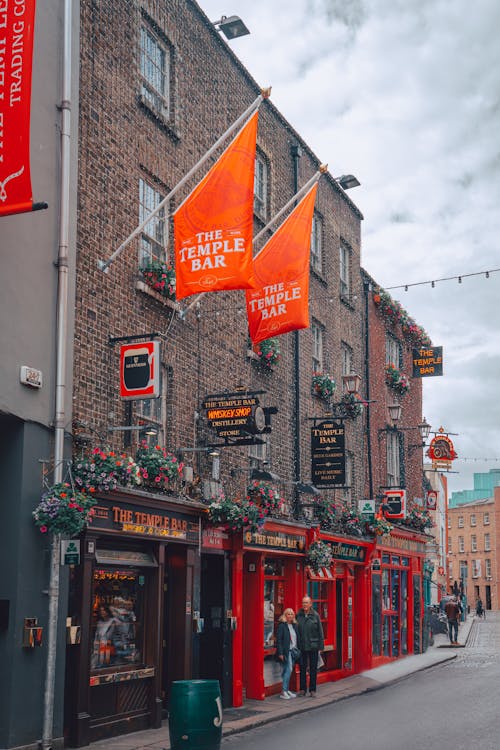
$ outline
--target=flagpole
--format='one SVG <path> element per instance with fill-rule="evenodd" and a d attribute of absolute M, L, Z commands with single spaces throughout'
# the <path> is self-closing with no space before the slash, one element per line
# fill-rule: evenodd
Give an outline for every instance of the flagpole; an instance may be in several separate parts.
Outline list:
<path fill-rule="evenodd" d="M 271 220 L 253 239 L 253 246 L 259 238 L 274 225 L 279 218 L 295 203 L 301 199 L 306 192 L 318 181 L 322 174 L 326 173 L 328 169 L 328 165 L 321 165 L 319 169 L 311 178 L 282 208 Z M 188 312 L 193 308 L 206 293 L 204 292 L 196 296 L 194 300 L 183 310 L 179 311 L 179 319 L 184 320 Z M 261 250 L 254 256 L 253 260 L 255 260 L 263 249 L 262 247 Z"/>
<path fill-rule="evenodd" d="M 227 129 L 204 155 L 189 171 L 148 216 L 141 223 L 121 244 L 106 261 L 98 259 L 98 268 L 107 274 L 109 267 L 134 238 L 138 236 L 152 219 L 170 200 L 185 184 L 193 175 L 211 156 L 226 138 L 234 132 L 242 122 L 249 118 L 260 105 L 263 100 L 269 98 L 271 91 L 270 87 L 266 89 L 262 89 L 260 94 L 241 116 Z"/>

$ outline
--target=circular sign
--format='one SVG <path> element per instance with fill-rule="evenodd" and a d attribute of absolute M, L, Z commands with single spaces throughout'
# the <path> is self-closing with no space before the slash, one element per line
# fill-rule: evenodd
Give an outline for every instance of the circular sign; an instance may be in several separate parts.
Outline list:
<path fill-rule="evenodd" d="M 266 425 L 266 420 L 264 411 L 262 407 L 257 406 L 254 411 L 254 417 L 255 429 L 257 432 L 261 432 L 265 429 Z"/>

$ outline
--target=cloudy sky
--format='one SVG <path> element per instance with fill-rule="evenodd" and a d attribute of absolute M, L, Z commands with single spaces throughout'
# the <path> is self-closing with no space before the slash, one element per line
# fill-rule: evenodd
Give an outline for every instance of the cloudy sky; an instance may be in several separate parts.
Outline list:
<path fill-rule="evenodd" d="M 500 2 L 494 0 L 378 0 L 211 0 L 198 0 L 211 21 L 226 15 L 241 15 L 252 34 L 228 43 L 261 86 L 272 85 L 272 100 L 334 174 L 354 173 L 363 184 L 349 193 L 364 214 L 362 264 L 385 289 L 436 279 L 435 288 L 428 284 L 389 290 L 444 351 L 444 377 L 424 379 L 424 414 L 435 430 L 442 426 L 450 432 L 460 459 L 454 466 L 460 473 L 448 475 L 451 490 L 472 488 L 472 473 L 500 469 L 500 411 L 498 391 L 500 376 L 500 271 L 500 232 Z M 436 280 L 462 275 L 462 282 Z"/>

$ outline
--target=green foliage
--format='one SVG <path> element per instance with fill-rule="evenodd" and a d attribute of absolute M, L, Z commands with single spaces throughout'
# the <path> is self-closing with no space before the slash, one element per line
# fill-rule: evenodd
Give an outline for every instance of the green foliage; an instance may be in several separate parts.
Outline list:
<path fill-rule="evenodd" d="M 43 493 L 39 504 L 33 512 L 33 518 L 41 533 L 48 533 L 61 534 L 67 536 L 77 536 L 89 522 L 93 514 L 93 507 L 96 501 L 93 497 L 82 492 L 74 490 L 69 483 L 58 483 Z"/>

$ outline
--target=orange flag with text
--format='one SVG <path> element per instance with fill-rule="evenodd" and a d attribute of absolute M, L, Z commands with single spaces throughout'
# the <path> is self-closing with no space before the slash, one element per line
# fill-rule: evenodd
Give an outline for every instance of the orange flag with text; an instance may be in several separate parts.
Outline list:
<path fill-rule="evenodd" d="M 176 298 L 180 299 L 196 293 L 236 289 L 254 288 L 252 253 L 254 183 L 255 158 L 258 112 L 255 112 L 207 174 L 176 211 L 174 219 L 176 285 Z"/>
<path fill-rule="evenodd" d="M 309 326 L 308 304 L 310 251 L 312 222 L 317 189 L 317 182 L 295 208 L 254 259 L 254 271 L 257 288 L 246 292 L 246 302 L 250 336 L 254 344 L 270 337 Z"/>

